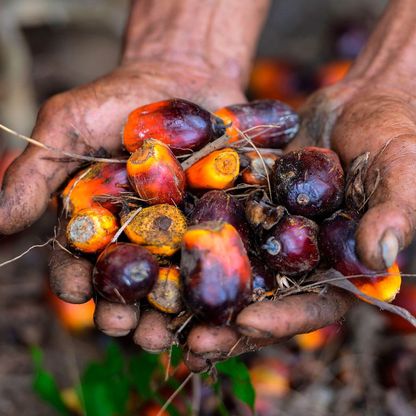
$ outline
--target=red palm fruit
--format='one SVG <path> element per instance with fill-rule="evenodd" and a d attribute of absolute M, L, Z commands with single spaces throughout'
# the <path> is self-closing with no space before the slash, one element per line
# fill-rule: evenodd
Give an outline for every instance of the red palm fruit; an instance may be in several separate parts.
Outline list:
<path fill-rule="evenodd" d="M 338 156 L 328 149 L 313 147 L 307 147 L 300 150 L 290 152 L 282 156 L 274 165 L 272 177 L 272 185 L 275 201 L 285 206 L 290 213 L 313 218 L 328 215 L 337 210 L 343 201 L 345 178 Z"/>
<path fill-rule="evenodd" d="M 174 98 L 176 99 L 165 100 L 145 105 L 134 110 L 129 115 L 123 131 L 123 142 L 125 147 L 129 152 L 133 153 L 142 145 L 144 141 L 151 138 L 156 139 L 166 144 L 172 149 L 175 154 L 179 154 L 197 150 L 201 148 L 212 140 L 224 134 L 225 130 L 223 122 L 212 114 L 196 104 L 182 99 Z"/>
<path fill-rule="evenodd" d="M 98 258 L 93 271 L 93 282 L 94 288 L 99 295 L 111 302 L 129 304 L 134 303 L 145 297 L 152 289 L 157 279 L 159 268 L 156 260 L 150 252 L 144 248 L 134 244 L 126 243 L 116 243 L 108 246 L 101 254 Z"/>
<path fill-rule="evenodd" d="M 148 139 L 131 155 L 127 162 L 127 172 L 129 180 L 132 186 L 142 199 L 151 205 L 160 204 L 178 204 L 182 201 L 185 191 L 185 174 L 180 164 L 167 145 L 157 140 Z"/>
<path fill-rule="evenodd" d="M 288 275 L 295 275 L 312 271 L 318 265 L 320 258 L 318 246 L 318 225 L 311 220 L 300 216 L 285 215 L 271 230 L 264 233 L 261 239 L 261 248 L 263 256 L 268 266 L 272 269 L 281 274 Z"/>
<path fill-rule="evenodd" d="M 71 246 L 80 251 L 86 253 L 95 253 L 103 249 L 109 244 L 119 228 L 117 218 L 108 210 L 99 206 L 94 206 L 79 211 L 72 217 L 67 226 L 66 233 L 67 239 Z"/>
<path fill-rule="evenodd" d="M 278 160 L 279 156 L 278 154 L 271 152 L 262 152 L 261 156 L 255 151 L 251 151 L 240 155 L 241 165 L 246 164 L 246 166 L 241 174 L 242 179 L 244 183 L 252 185 L 267 185 L 267 174 L 271 179 L 271 172 L 275 162 Z"/>
<path fill-rule="evenodd" d="M 232 105 L 217 110 L 215 114 L 222 119 L 227 127 L 226 131 L 230 138 L 230 142 L 235 142 L 241 138 L 240 132 L 244 132 L 252 141 L 257 147 L 274 148 L 283 148 L 293 139 L 299 128 L 299 118 L 296 112 L 287 105 L 279 101 L 267 99 L 269 100 L 259 100 L 248 103 Z"/>
<path fill-rule="evenodd" d="M 100 197 L 116 197 L 121 195 L 121 193 L 131 189 L 128 181 L 126 167 L 124 164 L 109 163 L 99 163 L 95 163 L 79 172 L 71 179 L 65 188 L 62 193 L 63 204 L 70 216 L 84 208 L 90 208 L 94 206 L 102 206 L 114 213 L 118 211 L 118 206 L 110 201 L 100 201 Z"/>
<path fill-rule="evenodd" d="M 170 267 L 160 267 L 158 276 L 155 284 L 151 292 L 147 296 L 149 303 L 155 308 L 165 313 L 173 314 L 177 314 L 183 310 L 183 305 L 181 297 L 180 280 L 180 273 L 178 268 L 174 266 Z"/>
<path fill-rule="evenodd" d="M 384 301 L 392 301 L 400 289 L 401 283 L 401 276 L 397 264 L 395 264 L 386 270 L 378 271 L 371 270 L 364 265 L 358 258 L 356 251 L 356 244 L 355 235 L 359 221 L 359 214 L 350 210 L 339 210 L 330 217 L 324 220 L 320 226 L 319 239 L 320 250 L 323 257 L 328 265 L 346 276 L 362 275 L 364 276 L 350 279 L 362 292 L 368 295 Z"/>
<path fill-rule="evenodd" d="M 229 323 L 241 309 L 250 302 L 252 290 L 251 267 L 244 246 L 236 229 L 230 224 L 223 222 L 205 222 L 189 228 L 183 238 L 180 269 L 183 286 L 183 295 L 185 303 L 195 314 L 208 321 L 218 325 Z"/>
<path fill-rule="evenodd" d="M 248 223 L 245 217 L 244 209 L 241 202 L 231 195 L 221 190 L 214 190 L 206 193 L 195 203 L 192 213 L 190 214 L 189 221 L 190 225 L 194 225 L 208 221 L 221 221 L 229 223 L 237 229 L 244 244 L 247 250 L 250 242 L 250 232 Z"/>
<path fill-rule="evenodd" d="M 232 187 L 239 174 L 240 166 L 239 154 L 234 149 L 228 148 L 219 150 L 214 151 L 198 161 L 186 170 L 186 179 L 189 187 L 195 189 L 227 189 Z"/>

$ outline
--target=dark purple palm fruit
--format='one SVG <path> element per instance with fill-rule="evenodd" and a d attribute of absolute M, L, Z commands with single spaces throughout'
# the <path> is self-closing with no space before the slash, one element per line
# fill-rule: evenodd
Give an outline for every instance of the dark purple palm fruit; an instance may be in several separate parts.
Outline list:
<path fill-rule="evenodd" d="M 189 217 L 189 224 L 194 225 L 208 221 L 224 221 L 234 226 L 240 235 L 246 249 L 249 250 L 250 242 L 250 228 L 246 219 L 243 206 L 235 197 L 221 190 L 214 190 L 204 194 L 195 204 L 192 212 Z"/>
<path fill-rule="evenodd" d="M 324 220 L 320 226 L 319 237 L 319 245 L 323 258 L 328 266 L 333 268 L 346 276 L 362 274 L 369 275 L 377 273 L 366 267 L 358 258 L 356 251 L 356 244 L 355 235 L 359 221 L 359 215 L 356 211 L 348 210 L 339 210 L 330 217 Z"/>
<path fill-rule="evenodd" d="M 312 271 L 318 264 L 320 260 L 320 255 L 318 245 L 318 227 L 316 223 L 311 220 L 301 216 L 285 215 L 272 229 L 264 233 L 261 242 L 261 251 L 264 259 L 268 267 L 280 274 L 291 276 L 306 273 Z"/>
<path fill-rule="evenodd" d="M 218 110 L 214 113 L 222 119 L 227 127 L 227 133 L 230 137 L 232 142 L 240 138 L 240 131 L 245 133 L 257 147 L 268 148 L 284 148 L 295 136 L 299 129 L 299 116 L 293 109 L 286 104 L 280 101 L 271 99 L 260 99 L 248 103 L 229 105 Z"/>
<path fill-rule="evenodd" d="M 323 217 L 330 214 L 339 208 L 343 200 L 345 182 L 343 170 L 338 157 L 333 151 L 323 148 L 307 147 L 301 150 L 289 152 L 276 161 L 272 174 L 272 186 L 275 202 L 285 206 L 291 214 L 301 215 L 310 218 Z"/>
<path fill-rule="evenodd" d="M 260 289 L 266 292 L 273 290 L 276 286 L 275 274 L 267 268 L 263 261 L 256 257 L 252 256 L 251 255 L 250 260 L 253 283 L 253 290 Z"/>
<path fill-rule="evenodd" d="M 93 283 L 95 291 L 110 302 L 131 304 L 136 302 L 145 297 L 152 289 L 157 279 L 159 268 L 158 264 L 154 256 L 146 249 L 138 245 L 129 243 L 115 243 L 108 246 L 99 256 L 93 271 Z"/>

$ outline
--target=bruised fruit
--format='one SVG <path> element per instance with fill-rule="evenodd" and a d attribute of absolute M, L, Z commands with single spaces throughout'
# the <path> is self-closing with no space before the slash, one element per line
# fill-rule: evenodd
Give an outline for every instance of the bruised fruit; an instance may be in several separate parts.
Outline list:
<path fill-rule="evenodd" d="M 181 297 L 180 282 L 180 275 L 178 267 L 163 267 L 159 268 L 159 273 L 155 284 L 151 292 L 147 296 L 149 303 L 155 308 L 165 313 L 176 314 L 183 310 L 183 305 Z"/>
<path fill-rule="evenodd" d="M 187 183 L 191 188 L 198 189 L 226 189 L 232 187 L 238 176 L 240 167 L 239 156 L 237 152 L 230 148 L 225 148 L 211 153 L 201 159 L 191 166 L 185 171 L 186 175 Z"/>
<path fill-rule="evenodd" d="M 285 208 L 281 206 L 277 206 L 272 203 L 263 190 L 257 190 L 250 193 L 246 201 L 245 208 L 245 214 L 249 223 L 254 230 L 260 234 L 265 230 L 269 230 L 279 222 L 280 220 L 287 212 Z"/>
<path fill-rule="evenodd" d="M 83 209 L 95 206 L 102 206 L 113 212 L 118 212 L 118 207 L 110 201 L 100 201 L 100 197 L 118 197 L 124 192 L 131 189 L 128 181 L 126 167 L 124 164 L 107 163 L 96 163 L 77 173 L 68 183 L 62 193 L 63 204 L 68 214 L 72 215 Z"/>
<path fill-rule="evenodd" d="M 110 302 L 129 304 L 134 303 L 145 297 L 152 289 L 157 279 L 159 268 L 155 258 L 147 249 L 131 243 L 116 243 L 108 246 L 101 254 L 98 258 L 93 271 L 93 285 L 98 294 Z"/>
<path fill-rule="evenodd" d="M 182 99 L 171 99 L 157 102 L 140 107 L 131 112 L 129 115 L 123 131 L 123 139 L 124 147 L 131 153 L 135 152 L 143 143 L 147 139 L 156 139 L 166 144 L 177 154 L 185 153 L 189 151 L 198 150 L 212 140 L 219 137 L 224 134 L 225 128 L 222 120 L 196 104 Z"/>
<path fill-rule="evenodd" d="M 232 225 L 224 222 L 205 222 L 189 228 L 183 238 L 180 270 L 183 286 L 183 297 L 186 304 L 197 315 L 206 320 L 218 325 L 230 322 L 240 310 L 250 302 L 252 287 L 251 270 L 249 260 L 238 232 Z"/>
<path fill-rule="evenodd" d="M 187 227 L 186 220 L 184 216 L 180 210 L 174 206 L 167 204 L 161 204 L 144 208 L 137 214 L 134 217 L 125 228 L 124 233 L 128 236 L 129 240 L 146 248 L 152 253 L 159 256 L 170 256 L 180 249 L 182 239 Z M 122 222 L 128 221 L 129 215 L 122 217 Z"/>
<path fill-rule="evenodd" d="M 318 246 L 318 225 L 311 220 L 300 216 L 285 215 L 274 227 L 263 235 L 261 241 L 261 250 L 267 265 L 272 269 L 281 274 L 288 275 L 295 275 L 311 271 L 318 265 L 320 258 Z"/>
<path fill-rule="evenodd" d="M 66 235 L 69 243 L 74 248 L 85 253 L 94 253 L 105 248 L 111 241 L 118 229 L 118 223 L 116 217 L 108 210 L 99 206 L 87 208 L 80 211 L 72 217 L 67 226 Z"/>
<path fill-rule="evenodd" d="M 185 191 L 185 174 L 180 164 L 167 145 L 157 140 L 148 139 L 131 155 L 127 162 L 127 170 L 129 181 L 134 189 L 144 201 L 151 205 L 164 203 L 173 204 L 178 204 L 182 201 Z"/>
<path fill-rule="evenodd" d="M 264 100 L 258 100 L 248 103 L 232 105 L 217 110 L 215 114 L 222 119 L 227 127 L 226 131 L 230 138 L 230 142 L 234 142 L 241 138 L 240 131 L 246 134 L 257 147 L 274 148 L 283 148 L 293 139 L 299 128 L 299 118 L 296 112 L 285 104 L 277 100 L 266 99 Z"/>
<path fill-rule="evenodd" d="M 244 183 L 254 185 L 267 185 L 267 177 L 270 178 L 272 169 L 276 160 L 280 157 L 276 153 L 270 152 L 261 153 L 261 155 L 255 151 L 249 151 L 240 156 L 240 157 L 247 165 L 242 172 L 241 176 Z"/>
<path fill-rule="evenodd" d="M 328 266 L 332 267 L 341 273 L 345 276 L 363 275 L 363 277 L 357 277 L 350 280 L 356 286 L 364 293 L 368 295 L 384 301 L 392 301 L 400 289 L 401 283 L 401 276 L 398 268 L 396 264 L 384 271 L 375 271 L 368 268 L 359 260 L 356 251 L 356 245 L 355 234 L 358 227 L 359 219 L 359 214 L 351 210 L 341 210 L 336 212 L 330 217 L 324 220 L 320 227 L 319 238 L 319 242 L 321 253 Z"/>
<path fill-rule="evenodd" d="M 203 222 L 210 221 L 223 221 L 232 225 L 236 228 L 240 235 L 246 248 L 248 247 L 250 237 L 249 226 L 245 217 L 244 210 L 241 202 L 231 195 L 221 190 L 214 190 L 204 194 L 195 204 L 189 219 L 190 224 L 193 225 Z"/>
<path fill-rule="evenodd" d="M 314 218 L 324 216 L 335 211 L 342 203 L 344 191 L 344 174 L 338 157 L 335 153 L 328 149 L 312 147 L 307 147 L 301 150 L 289 152 L 280 158 L 274 165 L 272 177 L 272 186 L 275 201 L 279 204 L 283 205 L 293 214 Z"/>

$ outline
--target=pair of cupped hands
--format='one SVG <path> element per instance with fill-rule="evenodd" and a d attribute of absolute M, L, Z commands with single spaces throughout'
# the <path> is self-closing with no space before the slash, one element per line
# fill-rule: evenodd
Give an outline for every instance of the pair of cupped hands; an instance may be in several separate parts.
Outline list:
<path fill-rule="evenodd" d="M 411 241 L 415 223 L 416 189 L 414 177 L 416 162 L 416 98 L 399 89 L 381 87 L 383 83 L 350 77 L 337 84 L 314 93 L 301 110 L 301 130 L 289 149 L 307 145 L 330 146 L 338 153 L 346 169 L 355 158 L 366 151 L 371 153 L 364 185 L 369 198 L 367 211 L 362 219 L 356 236 L 359 256 L 366 265 L 377 270 L 384 269 L 394 261 L 399 250 Z M 121 149 L 120 131 L 128 113 L 138 106 L 173 97 L 188 99 L 212 111 L 226 105 L 245 102 L 241 85 L 224 75 L 182 64 L 136 62 L 124 64 L 108 75 L 92 83 L 52 97 L 44 104 L 39 113 L 32 137 L 51 146 L 80 154 L 95 154 L 102 148 L 115 156 Z M 238 316 L 233 327 L 216 327 L 194 321 L 185 346 L 185 360 L 191 371 L 202 371 L 217 361 L 287 339 L 296 334 L 312 331 L 341 319 L 353 302 L 352 296 L 335 288 L 324 292 L 295 295 L 276 301 L 265 300 L 246 307 Z M 0 234 L 12 234 L 30 225 L 44 212 L 51 196 L 77 167 L 77 163 L 59 160 L 60 155 L 30 145 L 8 170 L 0 197 Z M 98 299 L 95 315 L 96 325 L 109 336 L 123 336 L 133 331 L 133 341 L 147 351 L 159 352 L 168 348 L 175 339 L 169 328 L 169 317 L 154 311 L 139 311 L 136 306 L 115 304 Z M 93 296 L 91 280 L 92 265 L 87 259 L 77 258 L 57 247 L 53 252 L 50 264 L 50 282 L 53 292 L 66 302 L 83 303 Z M 64 232 L 57 238 L 65 245 Z"/>

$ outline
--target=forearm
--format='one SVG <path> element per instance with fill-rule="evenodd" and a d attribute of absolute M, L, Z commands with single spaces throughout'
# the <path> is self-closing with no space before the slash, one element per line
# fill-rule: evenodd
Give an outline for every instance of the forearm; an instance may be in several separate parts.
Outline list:
<path fill-rule="evenodd" d="M 243 85 L 246 81 L 257 42 L 269 5 L 269 0 L 133 0 L 126 32 L 123 61 L 146 60 L 165 62 L 170 64 L 186 62 L 202 70 L 219 71 Z"/>
<path fill-rule="evenodd" d="M 366 46 L 360 54 L 348 75 L 347 79 L 373 80 L 377 82 L 381 82 L 388 87 L 407 89 L 416 85 L 416 5 L 414 0 L 391 0 L 377 26 L 370 38 Z"/>

